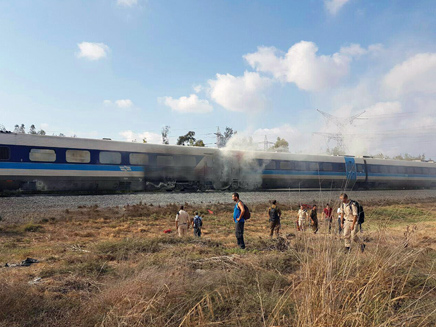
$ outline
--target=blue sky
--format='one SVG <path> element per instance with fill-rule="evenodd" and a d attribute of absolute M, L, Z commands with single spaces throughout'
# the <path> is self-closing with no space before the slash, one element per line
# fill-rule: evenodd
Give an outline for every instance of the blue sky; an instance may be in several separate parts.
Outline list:
<path fill-rule="evenodd" d="M 271 142 L 278 136 L 287 139 L 293 152 L 321 152 L 335 144 L 312 132 L 328 133 L 343 132 L 348 150 L 357 154 L 384 152 L 390 155 L 407 152 L 414 154 L 423 153 L 436 157 L 434 142 L 436 127 L 436 3 L 432 1 L 311 0 L 305 1 L 244 1 L 116 0 L 10 1 L 0 0 L 0 124 L 11 130 L 15 124 L 35 125 L 51 134 L 63 134 L 95 138 L 109 137 L 113 139 L 158 142 L 161 128 L 169 124 L 172 144 L 181 135 L 193 129 L 209 146 L 214 146 L 214 133 L 217 127 L 231 126 L 243 136 L 252 136 L 256 142 L 262 142 L 266 134 Z M 315 109 L 320 109 L 338 117 L 345 125 L 328 124 Z M 363 118 L 348 125 L 346 117 L 364 111 Z"/>

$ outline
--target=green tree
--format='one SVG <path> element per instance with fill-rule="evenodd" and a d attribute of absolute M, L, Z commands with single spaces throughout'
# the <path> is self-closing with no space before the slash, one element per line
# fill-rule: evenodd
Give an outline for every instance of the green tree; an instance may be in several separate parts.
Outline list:
<path fill-rule="evenodd" d="M 289 152 L 289 143 L 283 138 L 277 137 L 275 144 L 269 149 L 273 151 L 284 152 Z"/>
<path fill-rule="evenodd" d="M 37 134 L 36 129 L 34 124 L 33 123 L 30 127 L 29 132 L 29 134 Z"/>
<path fill-rule="evenodd" d="M 189 131 L 188 133 L 182 136 L 179 136 L 178 140 L 177 141 L 177 145 L 184 145 L 182 146 L 188 145 L 192 146 L 194 145 L 196 141 L 195 136 L 195 132 L 193 131 Z"/>
<path fill-rule="evenodd" d="M 170 126 L 167 126 L 163 127 L 161 131 L 162 139 L 162 144 L 164 144 L 168 145 L 169 144 L 169 140 L 168 133 L 169 135 Z"/>
<path fill-rule="evenodd" d="M 203 141 L 204 140 L 199 139 L 201 140 L 197 140 L 194 144 L 193 146 L 201 147 L 205 147 L 205 145 Z"/>

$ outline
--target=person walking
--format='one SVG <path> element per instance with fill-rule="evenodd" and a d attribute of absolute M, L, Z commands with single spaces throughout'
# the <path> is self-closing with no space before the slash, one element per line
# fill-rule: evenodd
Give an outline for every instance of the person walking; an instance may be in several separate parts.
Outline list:
<path fill-rule="evenodd" d="M 271 207 L 268 210 L 268 214 L 270 225 L 270 238 L 272 238 L 275 230 L 276 232 L 276 236 L 279 237 L 279 233 L 281 225 L 280 219 L 282 214 L 280 209 L 277 207 L 277 203 L 275 199 L 274 201 L 273 199 Z"/>
<path fill-rule="evenodd" d="M 299 210 L 298 213 L 298 222 L 297 220 L 299 230 L 302 231 L 306 230 L 305 229 L 306 219 L 308 218 L 308 214 L 306 209 L 305 209 L 303 205 L 301 205 Z"/>
<path fill-rule="evenodd" d="M 312 229 L 315 235 L 318 231 L 318 225 L 317 210 L 317 206 L 315 205 L 313 205 L 312 209 L 310 213 L 310 214 Z"/>
<path fill-rule="evenodd" d="M 193 219 L 192 224 L 194 232 L 194 237 L 201 237 L 201 229 L 203 225 L 202 219 L 201 215 L 200 217 L 197 211 L 194 213 L 195 215 Z"/>
<path fill-rule="evenodd" d="M 338 225 L 338 233 L 340 236 L 342 229 L 342 225 L 341 227 L 342 221 L 341 217 L 342 213 L 340 206 L 337 210 L 337 214 L 338 218 L 337 217 Z"/>
<path fill-rule="evenodd" d="M 346 252 L 349 252 L 351 247 L 351 240 L 359 244 L 361 252 L 364 252 L 366 245 L 358 236 L 358 209 L 355 202 L 350 200 L 347 194 L 343 193 L 340 195 L 341 205 L 341 212 L 342 222 L 341 226 L 344 231 L 345 248 Z"/>
<path fill-rule="evenodd" d="M 244 225 L 245 221 L 243 217 L 244 217 L 245 210 L 243 202 L 239 200 L 239 194 L 235 192 L 235 193 L 232 194 L 232 198 L 234 202 L 236 202 L 234 209 L 233 218 L 233 219 L 235 223 L 235 234 L 237 241 L 238 246 L 242 249 L 245 249 L 244 234 Z"/>
<path fill-rule="evenodd" d="M 332 208 L 327 204 L 323 211 L 322 215 L 324 219 L 324 223 L 327 227 L 328 225 L 328 232 L 331 233 L 332 221 Z"/>
<path fill-rule="evenodd" d="M 189 220 L 189 216 L 187 212 L 185 211 L 184 210 L 184 206 L 181 206 L 179 211 L 176 216 L 175 222 L 176 230 L 178 230 L 178 235 L 179 237 L 183 237 L 186 235 L 188 227 Z"/>

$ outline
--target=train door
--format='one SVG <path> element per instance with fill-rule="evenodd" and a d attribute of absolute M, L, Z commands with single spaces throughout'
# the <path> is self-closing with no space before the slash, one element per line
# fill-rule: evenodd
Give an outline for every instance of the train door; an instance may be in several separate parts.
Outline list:
<path fill-rule="evenodd" d="M 346 176 L 347 180 L 346 179 L 345 189 L 351 189 L 354 187 L 357 178 L 356 165 L 355 161 L 353 157 L 344 157 L 345 161 L 346 172 Z"/>

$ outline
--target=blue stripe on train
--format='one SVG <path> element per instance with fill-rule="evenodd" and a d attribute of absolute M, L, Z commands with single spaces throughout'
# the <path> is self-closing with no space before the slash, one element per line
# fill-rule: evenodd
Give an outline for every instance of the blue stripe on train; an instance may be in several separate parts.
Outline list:
<path fill-rule="evenodd" d="M 103 165 L 75 164 L 63 164 L 41 163 L 26 163 L 0 162 L 0 169 L 17 169 L 40 170 L 68 170 L 91 171 L 143 171 L 143 167 L 141 166 L 112 165 Z"/>

